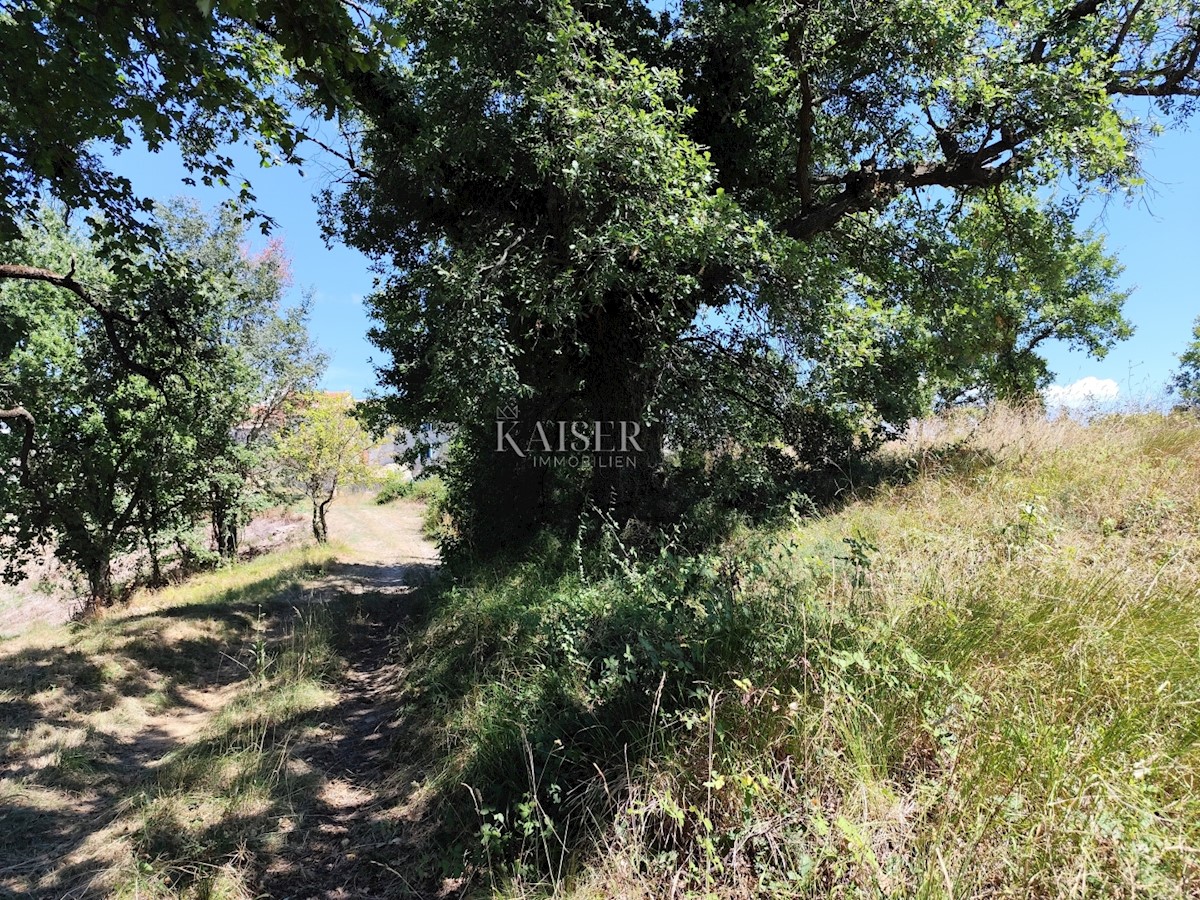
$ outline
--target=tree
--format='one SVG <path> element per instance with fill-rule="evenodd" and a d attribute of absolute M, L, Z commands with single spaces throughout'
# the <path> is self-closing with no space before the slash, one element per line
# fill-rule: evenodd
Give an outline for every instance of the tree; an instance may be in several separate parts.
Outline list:
<path fill-rule="evenodd" d="M 247 425 L 263 403 L 275 410 L 317 375 L 322 359 L 312 348 L 303 323 L 304 309 L 281 310 L 287 265 L 278 244 L 252 256 L 241 245 L 245 225 L 226 210 L 212 219 L 182 200 L 157 211 L 166 249 L 113 270 L 99 256 L 98 246 L 50 210 L 17 241 L 3 247 L 29 271 L 70 270 L 76 291 L 133 321 L 160 314 L 170 329 L 144 335 L 134 367 L 114 350 L 106 321 L 55 287 L 32 278 L 0 286 L 0 408 L 22 396 L 20 427 L 0 434 L 0 497 L 9 513 L 0 529 L 7 556 L 6 578 L 20 578 L 24 561 L 47 544 L 88 577 L 90 605 L 107 605 L 114 597 L 110 563 L 118 555 L 141 547 L 149 553 L 152 581 L 161 581 L 160 548 L 165 540 L 192 528 L 202 513 L 216 515 L 219 496 L 226 529 L 238 529 L 263 496 L 278 492 L 264 468 L 265 426 Z"/>
<path fill-rule="evenodd" d="M 387 23 L 378 23 L 357 3 L 340 0 L 198 0 L 124 0 L 112 4 L 89 0 L 0 0 L 0 54 L 5 66 L 0 85 L 0 247 L 19 244 L 46 199 L 93 214 L 85 222 L 95 251 L 118 276 L 125 266 L 141 266 L 164 246 L 153 200 L 139 195 L 129 179 L 112 175 L 100 150 L 118 153 L 140 139 L 152 152 L 173 141 L 193 175 L 184 182 L 231 187 L 243 219 L 259 218 L 265 232 L 273 223 L 257 209 L 252 187 L 235 169 L 230 147 L 240 143 L 253 148 L 263 165 L 301 162 L 299 147 L 304 141 L 322 143 L 313 124 L 336 117 L 348 97 L 347 82 L 376 67 Z M 58 287 L 105 327 L 111 351 L 123 367 L 151 376 L 142 345 L 154 343 L 154 334 L 171 330 L 170 310 L 151 309 L 136 317 L 106 306 L 104 297 L 83 288 L 69 268 L 31 270 L 0 256 L 0 280 L 36 280 Z M 0 409 L 0 419 L 29 434 L 37 427 L 17 406 Z M 304 108 L 305 127 L 292 120 L 292 111 Z"/>
<path fill-rule="evenodd" d="M 235 558 L 243 530 L 255 514 L 285 498 L 288 491 L 274 453 L 274 438 L 283 426 L 287 409 L 299 397 L 313 389 L 325 365 L 326 357 L 313 346 L 305 324 L 308 303 L 283 311 L 272 309 L 257 321 L 246 325 L 236 337 L 243 362 L 251 373 L 244 411 L 234 432 L 230 452 L 209 469 L 210 511 L 214 543 L 222 557 Z"/>
<path fill-rule="evenodd" d="M 272 438 L 281 426 L 289 403 L 314 388 L 327 359 L 312 343 L 305 324 L 308 310 L 307 300 L 289 310 L 282 307 L 285 292 L 291 281 L 282 243 L 273 239 L 261 253 L 251 254 L 245 250 L 245 222 L 226 206 L 214 217 L 204 216 L 194 202 L 178 200 L 158 212 L 167 251 L 200 266 L 217 285 L 227 304 L 223 329 L 240 369 L 227 385 L 227 399 L 236 425 L 209 454 L 205 478 L 214 545 L 227 560 L 236 557 L 243 529 L 256 512 L 283 499 L 286 493 L 273 457 Z"/>
<path fill-rule="evenodd" d="M 22 577 L 22 562 L 52 542 L 56 556 L 80 570 L 88 581 L 88 606 L 109 605 L 116 596 L 111 574 L 111 560 L 144 542 L 157 570 L 157 535 L 190 526 L 203 503 L 206 467 L 228 442 L 237 406 L 229 401 L 240 367 L 222 331 L 229 299 L 199 268 L 170 257 L 136 260 L 114 272 L 97 259 L 93 243 L 67 228 L 61 217 L 46 212 L 38 227 L 4 249 L 29 263 L 30 272 L 50 267 L 71 271 L 76 293 L 130 318 L 169 309 L 170 332 L 147 336 L 139 364 L 129 368 L 114 354 L 106 321 L 69 300 L 67 293 L 34 279 L 4 286 L 0 296 L 0 407 L 18 395 L 28 416 L 21 434 L 11 428 L 0 437 L 0 490 L 6 515 L 0 527 L 8 581 Z"/>
<path fill-rule="evenodd" d="M 328 541 L 327 511 L 340 489 L 369 481 L 370 475 L 366 455 L 375 443 L 355 417 L 353 399 L 347 394 L 310 394 L 297 399 L 295 419 L 276 442 L 275 451 L 286 472 L 301 486 L 312 505 L 312 527 L 314 536 L 320 544 Z"/>
<path fill-rule="evenodd" d="M 1179 357 L 1180 367 L 1169 382 L 1168 392 L 1178 395 L 1181 407 L 1200 410 L 1200 317 L 1198 317 L 1193 328 L 1193 340 Z"/>
<path fill-rule="evenodd" d="M 1072 210 L 1038 203 L 1035 199 L 1000 188 L 1000 202 L 966 201 L 966 207 L 941 243 L 926 249 L 926 256 L 937 256 L 936 272 L 947 280 L 926 279 L 911 303 L 924 320 L 934 323 L 923 369 L 936 379 L 940 403 L 951 403 L 963 397 L 1036 403 L 1053 376 L 1038 348 L 1052 338 L 1072 345 L 1102 359 L 1115 342 L 1130 337 L 1133 329 L 1121 313 L 1130 292 L 1116 287 L 1122 267 L 1104 252 L 1103 240 L 1090 232 L 1075 234 Z"/>
<path fill-rule="evenodd" d="M 253 206 L 252 188 L 235 175 L 227 146 L 241 141 L 254 147 L 266 165 L 281 159 L 298 163 L 297 148 L 306 133 L 290 119 L 290 93 L 302 92 L 308 105 L 331 115 L 346 92 L 345 80 L 371 65 L 379 34 L 358 4 L 319 0 L 298 4 L 277 0 L 123 0 L 114 4 L 87 0 L 24 0 L 0 3 L 0 57 L 6 62 L 0 93 L 0 240 L 14 240 L 47 195 L 73 209 L 93 209 L 103 214 L 94 237 L 131 248 L 154 238 L 153 202 L 138 196 L 128 179 L 113 177 L 97 148 L 100 144 L 118 152 L 139 139 L 155 152 L 168 142 L 176 142 L 189 169 L 206 184 L 237 185 L 241 201 Z"/>
<path fill-rule="evenodd" d="M 675 429 L 707 422 L 733 442 L 774 440 L 815 466 L 863 446 L 936 399 L 980 384 L 997 394 L 1028 393 L 1046 376 L 1037 346 L 1052 335 L 1097 352 L 1125 333 L 1113 264 L 1089 235 L 1076 236 L 1070 190 L 1135 189 L 1141 179 L 1137 151 L 1157 126 L 1139 108 L 1182 121 L 1200 95 L 1198 9 L 1190 2 L 1103 3 L 1087 0 L 754 3 L 690 0 L 662 11 L 648 3 L 419 1 L 393 8 L 408 49 L 350 86 L 367 127 L 348 186 L 328 207 L 348 242 L 394 268 L 370 302 L 377 323 L 372 340 L 391 357 L 381 372 L 391 416 L 402 424 L 447 423 L 461 436 L 452 471 L 461 534 L 479 549 L 515 544 L 542 524 L 572 529 L 580 511 L 597 503 L 621 518 L 665 516 L 661 448 L 683 441 Z M 518 407 L 525 437 L 542 420 L 635 420 L 643 426 L 645 454 L 636 467 L 587 472 L 534 468 L 494 447 L 496 407 Z M 1004 258 L 1026 267 L 1013 277 Z"/>

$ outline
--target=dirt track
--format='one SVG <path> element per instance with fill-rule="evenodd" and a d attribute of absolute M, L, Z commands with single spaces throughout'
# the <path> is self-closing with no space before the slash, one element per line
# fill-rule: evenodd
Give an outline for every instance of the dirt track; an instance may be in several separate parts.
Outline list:
<path fill-rule="evenodd" d="M 50 632 L 3 647 L 0 675 L 0 727 L 0 819 L 0 895 L 45 897 L 108 896 L 111 873 L 129 872 L 122 855 L 144 841 L 139 859 L 159 859 L 161 838 L 137 836 L 144 822 L 125 815 L 139 800 L 176 787 L 161 781 L 165 767 L 212 743 L 221 712 L 257 685 L 252 648 L 257 640 L 284 641 L 307 606 L 319 605 L 343 666 L 335 683 L 323 685 L 319 708 L 273 727 L 261 736 L 289 774 L 253 818 L 213 821 L 212 835 L 231 829 L 259 835 L 254 853 L 238 864 L 241 876 L 257 896 L 303 898 L 373 897 L 384 883 L 393 897 L 398 879 L 387 863 L 399 797 L 388 793 L 389 751 L 400 741 L 396 696 L 404 677 L 391 660 L 392 636 L 412 612 L 412 591 L 432 577 L 439 562 L 433 545 L 421 534 L 421 506 L 404 501 L 377 507 L 369 497 L 347 497 L 331 508 L 330 531 L 337 557 L 317 578 L 283 570 L 275 579 L 258 577 L 254 565 L 230 571 L 229 584 L 209 600 L 174 605 L 169 596 L 152 595 L 79 632 Z"/>
<path fill-rule="evenodd" d="M 385 884 L 387 896 L 394 896 L 400 872 L 373 857 L 388 845 L 377 842 L 381 825 L 395 815 L 396 799 L 387 787 L 389 753 L 397 738 L 397 695 L 404 675 L 390 661 L 391 637 L 410 612 L 404 596 L 431 577 L 438 563 L 436 549 L 421 533 L 421 507 L 411 504 L 378 505 L 358 501 L 330 510 L 330 539 L 348 543 L 350 549 L 324 579 L 314 585 L 319 595 L 339 597 L 343 605 L 357 594 L 364 598 L 352 622 L 346 622 L 345 649 L 346 668 L 336 712 L 324 722 L 321 739 L 298 751 L 306 763 L 321 774 L 322 785 L 305 817 L 306 831 L 265 873 L 261 887 L 269 896 L 299 900 L 345 900 L 383 895 L 375 888 Z"/>

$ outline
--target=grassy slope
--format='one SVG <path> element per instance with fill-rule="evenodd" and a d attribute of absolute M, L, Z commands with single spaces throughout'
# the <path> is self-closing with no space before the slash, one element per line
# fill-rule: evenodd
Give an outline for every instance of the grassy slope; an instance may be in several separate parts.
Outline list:
<path fill-rule="evenodd" d="M 959 422 L 930 443 L 889 448 L 906 484 L 857 492 L 840 511 L 772 533 L 745 533 L 711 557 L 635 552 L 612 537 L 606 577 L 585 578 L 544 562 L 475 579 L 443 599 L 410 647 L 409 727 L 425 732 L 424 788 L 446 826 L 434 845 L 503 896 L 556 891 L 572 896 L 1051 897 L 1183 897 L 1200 890 L 1200 429 L 1195 422 L 1133 415 L 1084 427 L 997 413 L 981 427 Z"/>
<path fill-rule="evenodd" d="M 331 512 L 331 532 L 345 543 L 278 550 L 155 593 L 144 593 L 90 621 L 29 629 L 18 637 L 0 638 L 0 896 L 46 897 L 219 898 L 238 900 L 269 896 L 365 896 L 374 882 L 395 883 L 385 861 L 373 866 L 359 859 L 364 848 L 389 848 L 396 829 L 386 809 L 390 797 L 375 793 L 390 742 L 392 715 L 388 636 L 414 605 L 417 586 L 429 580 L 438 563 L 434 549 L 420 534 L 422 508 L 406 502 L 377 507 L 370 496 L 342 497 Z"/>
<path fill-rule="evenodd" d="M 981 426 L 890 451 L 905 484 L 856 491 L 839 511 L 767 532 L 744 532 L 708 555 L 638 547 L 616 534 L 588 561 L 559 546 L 518 569 L 477 573 L 420 609 L 395 644 L 395 700 L 387 703 L 390 785 L 371 784 L 372 807 L 337 840 L 313 843 L 315 802 L 329 778 L 305 764 L 346 714 L 337 686 L 356 602 L 328 605 L 327 622 L 303 604 L 303 582 L 330 559 L 314 550 L 285 551 L 159 594 L 91 624 L 40 630 L 0 644 L 0 894 L 252 898 L 274 885 L 272 869 L 319 851 L 337 858 L 333 873 L 353 896 L 369 873 L 371 896 L 430 896 L 464 889 L 507 896 L 555 892 L 575 898 L 687 896 L 870 897 L 1184 897 L 1200 892 L 1200 718 L 1200 430 L 1195 423 L 1132 416 L 1084 428 L 997 415 Z"/>
<path fill-rule="evenodd" d="M 136 600 L 131 606 L 88 623 L 37 629 L 0 646 L 0 894 L 28 896 L 170 896 L 195 889 L 206 896 L 247 897 L 234 861 L 255 846 L 281 840 L 291 795 L 301 787 L 280 768 L 280 743 L 294 737 L 293 722 L 334 702 L 330 681 L 337 663 L 318 615 L 304 607 L 303 581 L 319 573 L 333 558 L 332 551 L 302 548 L 269 555 Z"/>

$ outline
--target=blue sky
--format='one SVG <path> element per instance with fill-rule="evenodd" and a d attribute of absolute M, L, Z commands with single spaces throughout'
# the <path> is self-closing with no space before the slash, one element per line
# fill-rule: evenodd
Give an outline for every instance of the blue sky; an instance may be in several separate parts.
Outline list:
<path fill-rule="evenodd" d="M 278 223 L 271 236 L 283 239 L 291 264 L 294 281 L 293 298 L 298 301 L 304 289 L 314 290 L 309 331 L 331 359 L 322 386 L 328 390 L 349 391 L 361 398 L 376 384 L 371 359 L 377 352 L 365 337 L 370 323 L 361 299 L 371 292 L 374 280 L 367 258 L 352 249 L 338 244 L 326 246 L 319 229 L 315 196 L 331 183 L 332 175 L 317 161 L 301 170 L 288 166 L 260 169 L 256 154 L 241 148 L 227 148 L 258 197 L 260 208 Z M 177 196 L 192 196 L 209 209 L 233 197 L 233 190 L 186 185 L 181 180 L 188 175 L 176 148 L 169 146 L 155 154 L 138 146 L 109 160 L 114 171 L 131 179 L 137 193 L 161 199 Z M 248 237 L 255 246 L 266 242 L 254 225 Z"/>
<path fill-rule="evenodd" d="M 1118 345 L 1100 362 L 1060 346 L 1050 348 L 1047 356 L 1057 384 L 1066 385 L 1088 377 L 1115 381 L 1123 398 L 1139 399 L 1159 392 L 1176 366 L 1176 356 L 1188 342 L 1194 320 L 1200 315 L 1200 178 L 1194 166 L 1200 156 L 1200 130 L 1169 132 L 1155 140 L 1143 158 L 1149 184 L 1133 203 L 1115 197 L 1106 204 L 1090 202 L 1083 221 L 1107 236 L 1107 246 L 1125 266 L 1122 284 L 1134 289 L 1124 311 L 1137 330 L 1132 338 Z"/>
<path fill-rule="evenodd" d="M 1120 398 L 1142 398 L 1159 394 L 1190 334 L 1191 324 L 1200 313 L 1200 180 L 1194 165 L 1200 154 L 1200 133 L 1170 132 L 1157 139 L 1145 156 L 1149 187 L 1132 204 L 1118 197 L 1105 204 L 1090 202 L 1084 221 L 1108 236 L 1108 244 L 1125 266 L 1123 285 L 1134 288 L 1125 313 L 1137 328 L 1133 338 L 1116 346 L 1106 359 L 1098 361 L 1060 346 L 1049 347 L 1047 354 L 1057 385 L 1069 386 L 1088 378 L 1102 380 L 1101 392 L 1119 391 Z M 314 195 L 330 183 L 331 174 L 318 163 L 305 168 L 303 176 L 293 166 L 261 170 L 253 153 L 235 151 L 233 155 L 256 190 L 261 208 L 279 222 L 274 235 L 283 239 L 292 262 L 297 298 L 302 287 L 315 290 L 309 329 L 331 357 L 323 387 L 363 396 L 376 385 L 371 358 L 378 353 L 365 338 L 370 323 L 361 300 L 371 291 L 374 278 L 364 256 L 339 244 L 327 248 L 319 232 Z M 137 191 L 153 197 L 193 196 L 209 207 L 231 196 L 230 191 L 183 185 L 185 172 L 177 152 L 168 148 L 154 155 L 143 149 L 128 150 L 112 160 L 114 170 L 131 178 Z"/>

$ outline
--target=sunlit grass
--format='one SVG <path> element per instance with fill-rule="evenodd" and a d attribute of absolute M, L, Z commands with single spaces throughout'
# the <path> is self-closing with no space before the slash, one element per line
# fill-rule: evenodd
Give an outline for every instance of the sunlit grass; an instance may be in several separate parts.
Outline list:
<path fill-rule="evenodd" d="M 885 449 L 880 461 L 892 477 L 857 487 L 835 511 L 764 532 L 742 529 L 712 552 L 636 551 L 617 533 L 592 550 L 548 542 L 524 565 L 474 574 L 439 592 L 396 643 L 397 735 L 383 818 L 367 823 L 383 863 L 404 874 L 386 889 L 398 897 L 477 886 L 484 896 L 616 897 L 1181 898 L 1200 892 L 1200 427 L 1194 419 L 1126 414 L 1083 424 L 999 410 L 982 419 L 953 418 Z M 310 602 L 301 585 L 330 562 L 327 551 L 300 549 L 263 557 L 151 595 L 94 621 L 1 644 L 0 697 L 19 714 L 5 723 L 6 758 L 21 773 L 0 779 L 11 835 L 70 827 L 91 801 L 119 813 L 62 851 L 59 873 L 108 896 L 248 898 L 261 895 L 261 866 L 304 840 L 305 816 L 323 778 L 297 749 L 323 742 L 342 664 L 335 638 L 360 620 L 350 608 Z M 137 758 L 121 748 L 183 715 L 196 723 L 121 784 L 114 773 Z M 35 876 L 16 870 L 1 889 Z M 189 712 L 217 691 L 219 704 Z"/>
<path fill-rule="evenodd" d="M 191 895 L 248 897 L 237 857 L 246 834 L 279 830 L 254 823 L 289 794 L 278 745 L 291 739 L 304 716 L 331 703 L 338 666 L 321 604 L 311 604 L 305 581 L 321 574 L 337 554 L 337 547 L 301 547 L 259 557 L 157 592 L 137 594 L 130 603 L 84 622 L 34 630 L 0 644 L 0 696 L 7 706 L 0 739 L 6 769 L 0 776 L 0 795 L 6 799 L 0 889 L 41 896 L 63 891 L 70 880 L 84 878 L 95 894 L 144 897 Z M 178 852 L 173 857 L 154 842 L 166 821 Z M 104 810 L 103 825 L 92 830 L 93 809 Z"/>
<path fill-rule="evenodd" d="M 1189 897 L 1200 887 L 1200 422 L 1144 413 L 1078 423 L 999 409 L 987 417 L 938 422 L 936 439 L 911 439 L 885 449 L 889 468 L 905 477 L 862 488 L 836 511 L 768 534 L 739 533 L 721 552 L 699 559 L 643 557 L 637 571 L 588 580 L 552 559 L 481 578 L 445 599 L 409 664 L 439 751 L 426 786 L 448 800 L 472 794 L 455 815 L 459 848 L 499 895 L 870 897 Z"/>
<path fill-rule="evenodd" d="M 200 603 L 245 604 L 279 599 L 280 590 L 290 584 L 301 574 L 317 574 L 347 548 L 342 544 L 332 542 L 322 547 L 306 545 L 272 553 L 200 574 L 181 583 L 152 592 L 142 592 L 134 597 L 127 610 L 134 611 L 140 608 L 174 607 Z M 121 618 L 124 611 L 117 611 L 114 617 Z"/>
<path fill-rule="evenodd" d="M 292 622 L 287 636 L 260 659 L 261 666 L 240 692 L 214 715 L 201 732 L 165 759 L 150 790 L 134 798 L 128 815 L 138 823 L 133 833 L 136 865 L 117 867 L 112 875 L 119 891 L 129 892 L 152 873 L 176 895 L 251 897 L 255 892 L 247 885 L 244 868 L 255 852 L 280 849 L 305 803 L 299 798 L 311 793 L 315 775 L 292 758 L 292 745 L 315 726 L 307 717 L 334 704 L 338 693 L 331 684 L 339 669 L 338 660 L 330 642 L 327 615 L 309 610 Z"/>

